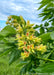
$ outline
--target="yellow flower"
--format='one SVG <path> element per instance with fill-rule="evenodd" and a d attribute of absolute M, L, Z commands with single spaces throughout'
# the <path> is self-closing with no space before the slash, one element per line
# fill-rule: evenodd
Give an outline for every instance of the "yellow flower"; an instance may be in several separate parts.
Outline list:
<path fill-rule="evenodd" d="M 26 24 L 26 27 L 27 29 L 32 27 L 34 24 L 30 24 L 30 23 L 29 19 Z"/>
<path fill-rule="evenodd" d="M 23 34 L 21 35 L 24 40 L 25 36 L 25 35 Z"/>
<path fill-rule="evenodd" d="M 24 43 L 24 41 L 20 40 L 17 41 L 20 43 Z"/>
<path fill-rule="evenodd" d="M 22 46 L 24 44 L 22 43 L 18 43 L 18 46 Z"/>
<path fill-rule="evenodd" d="M 24 41 L 18 40 L 18 46 L 20 46 L 24 45 Z"/>
<path fill-rule="evenodd" d="M 26 52 L 22 53 L 21 52 L 21 57 L 24 59 L 28 57 L 29 57 L 29 52 L 24 51 Z"/>
<path fill-rule="evenodd" d="M 46 52 L 46 46 L 45 46 L 42 44 L 36 47 L 37 50 L 42 52 Z"/>
<path fill-rule="evenodd" d="M 16 30 L 16 31 L 20 33 L 24 31 L 23 30 L 21 26 L 19 25 Z"/>
<path fill-rule="evenodd" d="M 11 20 L 12 16 L 10 16 L 9 15 L 8 20 Z"/>
<path fill-rule="evenodd" d="M 16 38 L 20 38 L 20 35 L 18 34 L 16 34 Z"/>
<path fill-rule="evenodd" d="M 21 56 L 24 56 L 24 53 L 22 51 Z"/>
<path fill-rule="evenodd" d="M 18 49 L 20 49 L 24 51 L 23 53 L 21 53 L 21 55 L 23 59 L 29 56 L 29 53 L 33 52 L 34 53 L 35 52 L 35 48 L 37 52 L 40 51 L 42 53 L 46 52 L 46 46 L 42 44 L 40 44 L 41 43 L 41 38 L 34 36 L 35 29 L 32 28 L 33 24 L 30 24 L 30 21 L 27 21 L 26 25 L 24 25 L 22 24 L 22 26 L 19 23 L 18 26 L 16 27 L 16 30 L 17 30 L 17 35 L 16 35 L 16 38 L 18 42 Z M 22 16 L 20 16 L 22 21 L 23 21 L 23 19 Z M 23 30 L 25 29 L 26 30 L 25 33 L 24 32 Z M 35 45 L 38 45 L 35 47 Z M 25 51 L 28 51 L 28 52 Z M 28 52 L 30 52 L 28 53 Z M 23 22 L 22 23 L 23 23 Z M 14 23 L 15 24 L 15 23 Z M 26 33 L 26 34 L 25 34 Z"/>
<path fill-rule="evenodd" d="M 30 37 L 30 40 L 34 39 L 33 38 L 32 34 Z"/>
<path fill-rule="evenodd" d="M 25 24 L 25 22 L 22 16 L 20 14 L 20 18 L 23 24 Z"/>
<path fill-rule="evenodd" d="M 35 39 L 34 38 L 33 34 L 31 34 L 30 39 L 31 40 Z"/>
<path fill-rule="evenodd" d="M 24 53 L 21 53 L 21 58 L 24 60 L 26 58 Z"/>
<path fill-rule="evenodd" d="M 27 52 L 25 51 L 24 53 L 27 58 L 29 56 L 29 52 Z"/>
<path fill-rule="evenodd" d="M 33 26 L 35 24 L 30 24 L 30 26 Z"/>
<path fill-rule="evenodd" d="M 18 23 L 14 23 L 13 26 L 18 26 Z"/>
<path fill-rule="evenodd" d="M 24 50 L 27 48 L 24 46 L 23 49 Z"/>
<path fill-rule="evenodd" d="M 34 44 L 32 44 L 30 45 L 31 49 L 34 49 Z"/>
<path fill-rule="evenodd" d="M 41 38 L 35 37 L 34 40 L 34 42 L 36 42 L 40 43 L 41 42 Z"/>
<path fill-rule="evenodd" d="M 36 31 L 32 28 L 28 29 L 27 27 L 27 31 L 31 33 L 32 31 L 32 33 Z"/>
<path fill-rule="evenodd" d="M 14 18 L 12 22 L 15 23 L 18 21 L 15 19 Z"/>
<path fill-rule="evenodd" d="M 32 50 L 33 53 L 36 53 L 34 52 L 36 51 Z"/>
<path fill-rule="evenodd" d="M 22 40 L 22 37 L 18 34 L 16 34 L 16 40 Z"/>
<path fill-rule="evenodd" d="M 30 21 L 28 19 L 26 25 L 30 26 L 28 25 L 30 25 Z"/>
<path fill-rule="evenodd" d="M 21 49 L 19 50 L 23 49 L 24 46 L 18 46 L 18 49 Z"/>
<path fill-rule="evenodd" d="M 10 24 L 9 20 L 8 22 L 7 20 L 6 24 Z"/>

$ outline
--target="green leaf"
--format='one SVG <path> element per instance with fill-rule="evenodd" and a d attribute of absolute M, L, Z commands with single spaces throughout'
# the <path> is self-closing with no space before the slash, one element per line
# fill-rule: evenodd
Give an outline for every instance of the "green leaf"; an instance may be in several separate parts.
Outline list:
<path fill-rule="evenodd" d="M 51 21 L 52 25 L 54 25 L 53 22 L 54 22 L 53 18 L 54 20 L 54 0 L 41 0 L 40 4 L 39 2 L 40 5 L 38 9 L 39 11 L 42 7 L 42 11 L 39 15 L 41 16 L 38 16 L 43 18 L 42 21 L 47 20 L 47 21 Z"/>
<path fill-rule="evenodd" d="M 27 73 L 25 72 L 30 72 L 30 71 L 32 68 L 32 64 L 33 63 L 29 62 L 27 64 L 22 67 L 20 71 L 20 75 L 23 75 Z"/>
<path fill-rule="evenodd" d="M 52 1 L 54 0 L 43 0 L 39 3 L 41 4 L 39 8 L 37 9 L 39 10 L 46 5 Z"/>
<path fill-rule="evenodd" d="M 12 47 L 13 46 L 9 46 L 5 44 L 2 44 L 1 42 L 0 47 L 0 51 L 4 51 L 4 50 Z"/>
<path fill-rule="evenodd" d="M 50 24 L 52 24 L 53 27 L 54 25 L 54 21 Z"/>
<path fill-rule="evenodd" d="M 45 31 L 43 27 L 41 27 L 40 30 L 40 34 L 43 34 Z"/>
<path fill-rule="evenodd" d="M 10 56 L 9 64 L 11 64 L 18 59 L 19 59 L 20 55 L 21 55 L 21 51 L 16 48 L 13 48 L 11 53 Z"/>
<path fill-rule="evenodd" d="M 40 24 L 40 27 L 44 26 L 42 25 L 44 24 Z"/>
<path fill-rule="evenodd" d="M 33 28 L 35 29 L 41 27 L 39 25 L 35 25 Z"/>
<path fill-rule="evenodd" d="M 9 26 L 4 27 L 1 31 L 0 34 L 4 36 L 16 35 L 14 34 L 16 34 L 16 30 L 12 27 L 8 25 Z"/>
<path fill-rule="evenodd" d="M 51 16 L 49 12 L 47 15 L 46 14 L 42 20 L 43 21 L 47 19 L 49 19 L 50 15 Z"/>
<path fill-rule="evenodd" d="M 12 50 L 8 48 L 6 49 L 5 50 L 0 52 L 0 57 L 7 54 Z"/>
<path fill-rule="evenodd" d="M 17 67 L 21 67 L 29 62 L 27 61 L 20 61 L 17 66 Z"/>
<path fill-rule="evenodd" d="M 54 40 L 54 32 L 52 32 L 51 35 L 50 35 L 52 40 Z"/>
<path fill-rule="evenodd" d="M 35 31 L 34 35 L 37 36 L 39 36 L 39 32 L 37 31 Z"/>
<path fill-rule="evenodd" d="M 54 52 L 52 53 L 50 58 L 54 60 Z M 54 48 L 53 47 L 53 49 L 54 49 Z"/>
<path fill-rule="evenodd" d="M 49 26 L 49 24 L 50 23 L 46 22 L 45 21 L 44 26 Z"/>
<path fill-rule="evenodd" d="M 48 32 L 50 32 L 54 31 L 54 27 L 49 27 L 47 28 Z"/>
<path fill-rule="evenodd" d="M 51 32 L 49 32 L 44 34 L 43 34 L 39 36 L 42 40 L 45 44 L 46 43 L 52 38 L 50 36 Z"/>
<path fill-rule="evenodd" d="M 14 43 L 15 41 L 15 37 L 6 37 L 2 40 L 6 43 Z"/>
<path fill-rule="evenodd" d="M 38 73 L 54 73 L 54 63 L 46 63 L 46 64 L 40 67 L 39 67 L 36 69 L 34 70 Z"/>
<path fill-rule="evenodd" d="M 0 42 L 4 37 L 1 33 L 0 36 Z"/>

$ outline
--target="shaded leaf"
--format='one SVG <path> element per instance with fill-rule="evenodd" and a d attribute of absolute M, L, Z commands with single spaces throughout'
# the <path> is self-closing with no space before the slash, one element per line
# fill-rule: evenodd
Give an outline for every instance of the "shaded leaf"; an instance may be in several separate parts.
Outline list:
<path fill-rule="evenodd" d="M 54 32 L 52 32 L 51 35 L 50 35 L 52 40 L 54 40 Z"/>
<path fill-rule="evenodd" d="M 0 34 L 4 36 L 16 35 L 14 34 L 16 34 L 16 30 L 12 27 L 8 25 L 9 26 L 4 27 L 1 31 Z"/>
<path fill-rule="evenodd" d="M 48 63 L 44 65 L 40 67 L 38 67 L 35 71 L 38 73 L 54 73 L 54 63 Z"/>

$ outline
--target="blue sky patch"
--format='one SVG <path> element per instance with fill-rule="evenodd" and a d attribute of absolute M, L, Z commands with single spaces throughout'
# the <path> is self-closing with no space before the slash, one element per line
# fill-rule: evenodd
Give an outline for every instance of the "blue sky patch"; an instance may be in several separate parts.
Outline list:
<path fill-rule="evenodd" d="M 5 22 L 6 22 L 8 16 L 11 15 L 22 15 L 23 17 L 26 21 L 28 20 L 32 21 L 30 22 L 33 23 L 40 24 L 41 22 L 39 17 L 38 19 L 38 14 L 42 11 L 37 11 L 37 9 L 40 5 L 37 3 L 41 1 L 42 0 L 0 0 L 0 28 L 3 28 L 5 26 Z"/>

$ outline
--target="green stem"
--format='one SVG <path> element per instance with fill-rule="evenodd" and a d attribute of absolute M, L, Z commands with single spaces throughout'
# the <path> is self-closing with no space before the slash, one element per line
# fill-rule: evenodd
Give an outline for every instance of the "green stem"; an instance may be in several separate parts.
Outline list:
<path fill-rule="evenodd" d="M 48 59 L 46 58 L 36 57 L 37 56 L 33 54 L 35 53 L 32 53 L 34 57 L 35 56 L 37 59 L 38 59 L 51 62 L 54 62 L 54 60 Z M 49 57 L 54 50 L 52 51 L 51 52 L 48 57 Z"/>
<path fill-rule="evenodd" d="M 53 52 L 54 50 L 52 50 L 47 57 L 48 59 L 49 57 Z"/>
<path fill-rule="evenodd" d="M 51 62 L 54 62 L 54 60 L 42 58 L 41 57 L 37 57 L 38 59 Z"/>

